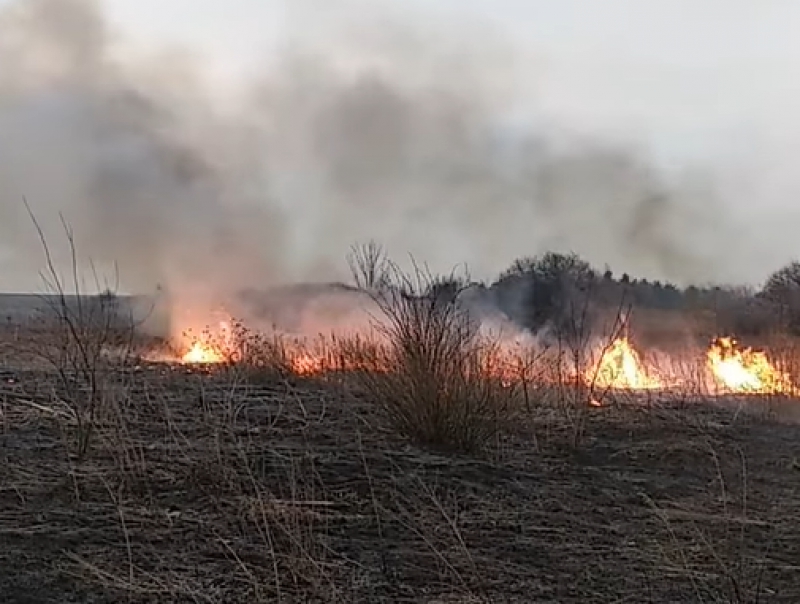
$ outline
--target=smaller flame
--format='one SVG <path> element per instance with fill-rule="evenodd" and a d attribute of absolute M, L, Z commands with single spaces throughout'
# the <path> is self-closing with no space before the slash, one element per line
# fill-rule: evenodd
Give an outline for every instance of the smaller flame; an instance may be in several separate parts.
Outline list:
<path fill-rule="evenodd" d="M 632 347 L 626 337 L 622 337 L 615 340 L 603 354 L 596 367 L 590 371 L 587 380 L 602 388 L 624 389 L 633 390 L 657 389 L 663 387 L 663 382 L 647 373 L 638 354 Z"/>
<path fill-rule="evenodd" d="M 211 345 L 196 341 L 189 350 L 182 358 L 182 362 L 189 364 L 206 364 L 221 363 L 224 359 L 223 355 Z"/>
<path fill-rule="evenodd" d="M 181 362 L 188 364 L 212 364 L 221 363 L 229 359 L 234 338 L 230 323 L 224 320 L 219 322 L 216 330 L 206 329 L 200 337 L 191 335 L 191 329 L 184 333 L 183 338 L 192 342 L 188 350 L 181 358 Z"/>
<path fill-rule="evenodd" d="M 306 353 L 301 353 L 291 358 L 291 365 L 293 373 L 302 376 L 308 376 L 317 374 L 323 372 L 323 365 L 322 360 Z"/>

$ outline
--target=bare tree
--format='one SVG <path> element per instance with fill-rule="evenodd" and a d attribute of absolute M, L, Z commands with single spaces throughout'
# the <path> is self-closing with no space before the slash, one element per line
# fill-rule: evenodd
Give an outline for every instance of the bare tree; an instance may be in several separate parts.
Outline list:
<path fill-rule="evenodd" d="M 389 284 L 390 279 L 389 274 L 392 268 L 383 246 L 372 240 L 364 244 L 353 245 L 347 259 L 353 277 L 357 286 L 362 289 L 376 291 L 386 288 Z"/>

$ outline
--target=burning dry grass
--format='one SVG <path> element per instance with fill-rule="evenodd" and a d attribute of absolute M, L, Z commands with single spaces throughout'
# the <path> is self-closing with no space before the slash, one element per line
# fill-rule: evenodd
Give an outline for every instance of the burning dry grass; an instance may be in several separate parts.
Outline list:
<path fill-rule="evenodd" d="M 573 447 L 581 445 L 593 407 L 623 404 L 649 408 L 663 404 L 736 400 L 739 410 L 777 412 L 785 419 L 800 417 L 800 404 L 791 376 L 762 352 L 739 347 L 731 340 L 716 341 L 705 354 L 697 352 L 689 364 L 652 365 L 653 357 L 641 357 L 626 337 L 615 338 L 597 351 L 579 353 L 555 349 L 532 351 L 503 347 L 474 336 L 468 327 L 468 318 L 451 308 L 413 299 L 395 307 L 378 339 L 317 339 L 314 343 L 270 339 L 268 359 L 279 359 L 279 370 L 268 371 L 265 375 L 302 376 L 337 384 L 346 397 L 362 396 L 382 410 L 393 430 L 418 444 L 473 453 L 484 450 L 527 426 L 534 430 L 539 417 L 557 416 L 559 422 L 570 427 Z M 736 382 L 741 375 L 753 375 L 751 383 Z M 719 345 L 727 345 L 724 355 L 719 354 Z"/>
<path fill-rule="evenodd" d="M 709 367 L 721 388 L 729 393 L 780 394 L 795 396 L 800 392 L 788 373 L 778 368 L 770 361 L 765 352 L 748 348 L 740 349 L 734 339 L 725 337 L 716 339 L 707 353 Z"/>
<path fill-rule="evenodd" d="M 406 379 L 395 374 L 428 372 L 442 376 L 461 375 L 463 379 L 497 382 L 509 389 L 534 382 L 551 386 L 568 385 L 588 390 L 588 403 L 609 393 L 650 392 L 699 398 L 723 395 L 775 395 L 797 397 L 799 392 L 794 380 L 798 356 L 794 344 L 781 341 L 769 352 L 739 345 L 734 338 L 718 337 L 705 349 L 688 349 L 681 357 L 656 351 L 644 357 L 625 335 L 596 338 L 582 350 L 572 350 L 562 346 L 526 348 L 475 335 L 469 324 L 469 317 L 452 307 L 440 307 L 421 300 L 405 301 L 393 309 L 394 318 L 380 325 L 368 336 L 302 338 L 254 332 L 240 326 L 235 330 L 234 345 L 221 346 L 216 335 L 197 338 L 185 346 L 186 354 L 156 355 L 151 359 L 188 364 L 247 368 L 254 373 L 322 377 L 343 373 L 374 374 L 377 380 Z"/>
<path fill-rule="evenodd" d="M 228 373 L 250 383 L 269 383 L 277 379 L 308 378 L 336 386 L 345 398 L 363 397 L 383 412 L 384 424 L 413 442 L 441 449 L 477 453 L 523 429 L 536 434 L 538 418 L 556 416 L 561 423 L 570 427 L 573 446 L 580 446 L 585 436 L 592 408 L 623 404 L 649 408 L 674 401 L 699 403 L 711 401 L 736 400 L 739 409 L 777 411 L 786 419 L 800 417 L 800 403 L 785 361 L 771 361 L 764 352 L 740 347 L 731 339 L 718 339 L 705 351 L 699 349 L 678 360 L 666 355 L 640 355 L 629 339 L 621 334 L 586 350 L 555 348 L 536 350 L 510 347 L 476 336 L 467 316 L 454 306 L 412 296 L 386 301 L 386 322 L 377 326 L 372 338 L 357 337 L 305 339 L 253 332 L 234 322 L 234 346 L 213 348 L 223 362 L 198 365 L 205 371 Z"/>

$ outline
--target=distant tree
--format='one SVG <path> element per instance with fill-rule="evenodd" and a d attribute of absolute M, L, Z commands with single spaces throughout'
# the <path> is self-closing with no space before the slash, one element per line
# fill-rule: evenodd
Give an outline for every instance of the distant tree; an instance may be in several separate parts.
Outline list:
<path fill-rule="evenodd" d="M 116 293 L 110 289 L 106 289 L 98 294 L 98 299 L 100 303 L 103 308 L 116 310 L 119 303 L 119 299 Z"/>
<path fill-rule="evenodd" d="M 795 260 L 772 274 L 765 283 L 758 297 L 776 306 L 780 313 L 781 321 L 790 329 L 795 332 L 800 331 L 800 262 Z"/>
<path fill-rule="evenodd" d="M 657 285 L 654 285 L 654 298 L 658 308 L 667 309 L 678 309 L 683 306 L 684 298 L 682 293 L 677 287 L 670 283 L 664 284 L 657 282 Z"/>
<path fill-rule="evenodd" d="M 573 253 L 567 254 L 549 252 L 537 257 L 527 257 L 516 260 L 502 275 L 494 287 L 501 289 L 519 288 L 524 294 L 524 314 L 521 318 L 527 327 L 536 329 L 549 322 L 559 324 L 570 310 L 570 302 L 576 302 L 580 295 L 588 291 L 597 280 L 597 274 L 590 264 Z"/>
<path fill-rule="evenodd" d="M 436 277 L 431 280 L 426 289 L 424 295 L 442 303 L 453 303 L 462 291 L 471 285 L 468 276 L 459 276 L 452 274 L 445 277 Z"/>
<path fill-rule="evenodd" d="M 553 252 L 548 252 L 540 256 L 534 257 L 525 257 L 515 260 L 509 268 L 501 274 L 500 279 L 516 276 L 533 276 L 544 279 L 568 279 L 577 282 L 588 282 L 596 278 L 596 273 L 589 263 L 582 259 L 575 253 L 566 254 Z"/>
<path fill-rule="evenodd" d="M 628 284 L 632 281 L 628 273 L 623 273 L 621 277 L 620 282 L 623 284 Z"/>
<path fill-rule="evenodd" d="M 119 327 L 119 322 L 121 318 L 120 311 L 120 300 L 116 292 L 108 288 L 84 302 L 82 310 L 87 322 L 91 322 L 96 328 L 102 328 L 106 329 Z"/>
<path fill-rule="evenodd" d="M 764 285 L 761 291 L 761 297 L 774 302 L 783 303 L 794 301 L 800 291 L 800 262 L 794 261 L 770 275 Z"/>
<path fill-rule="evenodd" d="M 539 259 L 536 257 L 527 256 L 514 260 L 508 269 L 507 269 L 500 274 L 498 281 L 511 277 L 534 274 L 536 272 Z"/>
<path fill-rule="evenodd" d="M 595 271 L 588 262 L 582 259 L 575 253 L 565 254 L 549 252 L 540 257 L 535 266 L 538 276 L 544 278 L 562 281 L 569 281 L 580 286 L 584 286 L 589 284 L 596 279 L 597 275 Z"/>

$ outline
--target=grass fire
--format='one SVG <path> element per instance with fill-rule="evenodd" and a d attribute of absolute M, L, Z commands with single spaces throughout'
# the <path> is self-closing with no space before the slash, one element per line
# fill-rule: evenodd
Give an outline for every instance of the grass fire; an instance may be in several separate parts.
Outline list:
<path fill-rule="evenodd" d="M 698 359 L 705 385 L 716 391 L 737 394 L 780 394 L 792 396 L 800 394 L 791 377 L 785 372 L 776 368 L 764 351 L 738 347 L 736 341 L 729 337 L 717 337 L 710 343 L 707 351 Z M 616 337 L 606 346 L 594 351 L 598 359 L 582 376 L 585 385 L 610 390 L 624 390 L 633 391 L 679 389 L 685 392 L 704 385 L 692 382 L 692 378 L 674 373 L 670 375 L 658 367 L 646 364 L 627 337 Z M 332 354 L 337 344 L 318 338 L 313 353 L 305 345 L 277 342 L 291 372 L 299 376 L 323 376 L 329 372 L 345 370 L 377 370 L 375 365 L 357 357 L 350 357 L 345 353 Z M 196 364 L 220 365 L 233 361 L 236 355 L 229 345 L 221 347 L 222 334 L 213 334 L 206 328 L 207 337 L 193 340 L 186 353 L 172 361 L 191 365 Z M 524 364 L 525 354 L 534 354 L 537 350 L 521 351 L 504 351 L 501 363 L 487 363 L 480 371 L 488 376 L 495 375 L 511 384 L 515 378 L 523 379 L 524 373 L 520 369 Z M 673 358 L 669 366 L 676 367 L 677 361 Z M 577 379 L 574 373 L 569 379 Z"/>
<path fill-rule="evenodd" d="M 518 1 L 257 0 L 0 0 L 0 604 L 800 604 L 800 265 L 796 258 L 800 172 L 794 164 L 800 75 L 800 2 Z"/>

